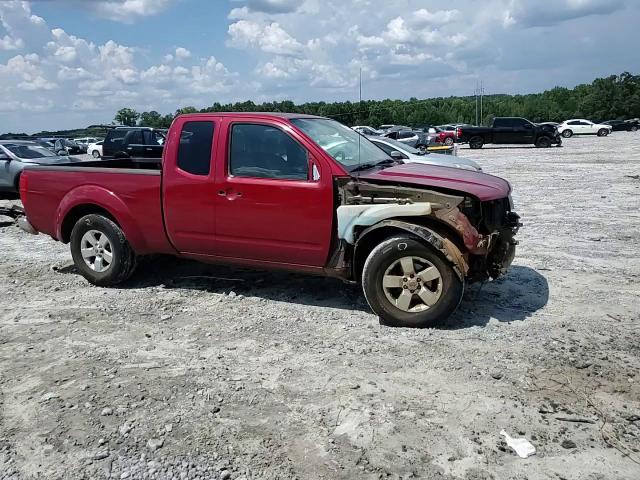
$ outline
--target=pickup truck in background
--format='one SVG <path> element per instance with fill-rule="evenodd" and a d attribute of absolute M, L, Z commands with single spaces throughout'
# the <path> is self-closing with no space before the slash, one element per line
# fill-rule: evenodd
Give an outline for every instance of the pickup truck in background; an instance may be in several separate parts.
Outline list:
<path fill-rule="evenodd" d="M 108 159 L 138 158 L 157 159 L 162 157 L 165 139 L 165 134 L 160 130 L 152 128 L 142 127 L 116 127 L 109 130 L 103 142 L 102 151 L 102 157 Z"/>
<path fill-rule="evenodd" d="M 131 158 L 78 163 L 55 167 L 29 166 L 21 176 L 20 191 L 26 215 L 18 224 L 29 233 L 41 232 L 70 245 L 71 254 L 80 273 L 94 285 L 109 286 L 126 280 L 133 272 L 139 255 L 166 254 L 208 262 L 278 269 L 337 277 L 349 282 L 361 282 L 370 307 L 388 325 L 426 328 L 444 320 L 459 306 L 465 283 L 503 276 L 514 257 L 519 218 L 512 208 L 510 185 L 504 179 L 473 171 L 403 162 L 392 158 L 361 135 L 332 119 L 296 114 L 214 113 L 179 116 L 171 125 L 161 161 L 153 162 Z"/>
<path fill-rule="evenodd" d="M 487 127 L 462 127 L 458 129 L 458 141 L 462 143 L 468 143 L 471 149 L 479 149 L 488 144 L 532 144 L 538 147 L 545 148 L 553 145 L 562 146 L 562 140 L 557 128 L 549 124 L 535 124 L 523 118 L 515 117 L 498 117 L 493 119 L 491 126 Z"/>

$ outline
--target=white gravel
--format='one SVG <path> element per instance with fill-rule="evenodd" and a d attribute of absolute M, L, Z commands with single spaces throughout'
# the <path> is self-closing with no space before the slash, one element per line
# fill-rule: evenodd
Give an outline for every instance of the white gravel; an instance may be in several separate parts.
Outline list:
<path fill-rule="evenodd" d="M 398 478 L 457 479 L 640 479 L 640 318 L 640 135 L 622 132 L 607 138 L 571 138 L 562 149 L 498 148 L 459 152 L 513 183 L 515 203 L 525 225 L 519 236 L 521 242 L 512 271 L 501 281 L 469 287 L 457 314 L 440 330 L 410 330 L 383 328 L 369 311 L 359 289 L 334 280 L 281 273 L 254 272 L 163 258 L 146 260 L 134 278 L 121 288 L 104 289 L 91 286 L 72 269 L 68 247 L 43 236 L 33 237 L 0 220 L 0 478 L 309 479 Z M 537 448 L 537 455 L 522 460 L 503 442 L 502 429 L 513 437 L 525 437 Z"/>

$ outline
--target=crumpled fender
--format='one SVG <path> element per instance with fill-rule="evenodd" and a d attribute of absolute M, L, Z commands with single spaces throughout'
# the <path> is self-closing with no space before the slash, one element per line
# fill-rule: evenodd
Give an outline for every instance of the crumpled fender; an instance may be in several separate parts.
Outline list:
<path fill-rule="evenodd" d="M 76 188 L 68 192 L 61 201 L 55 215 L 56 237 L 60 242 L 62 239 L 62 226 L 65 219 L 72 209 L 81 205 L 95 205 L 109 212 L 122 229 L 129 243 L 135 251 L 144 251 L 146 248 L 146 242 L 125 202 L 112 192 L 105 188 L 94 185 L 85 185 Z"/>
<path fill-rule="evenodd" d="M 360 235 L 355 245 L 356 252 L 360 242 L 370 233 L 381 228 L 386 228 L 391 227 L 402 230 L 417 236 L 445 255 L 446 258 L 451 262 L 458 277 L 463 281 L 469 269 L 469 267 L 461 251 L 454 243 L 427 227 L 398 220 L 384 220 L 364 230 Z"/>

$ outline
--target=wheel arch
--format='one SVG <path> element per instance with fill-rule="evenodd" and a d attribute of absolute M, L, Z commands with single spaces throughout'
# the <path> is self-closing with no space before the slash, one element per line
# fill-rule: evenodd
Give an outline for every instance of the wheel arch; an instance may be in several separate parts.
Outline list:
<path fill-rule="evenodd" d="M 146 242 L 126 204 L 112 192 L 100 187 L 92 186 L 84 186 L 73 190 L 66 195 L 59 204 L 56 214 L 56 238 L 65 243 L 69 243 L 72 229 L 76 222 L 85 215 L 94 214 L 103 215 L 113 221 L 123 232 L 134 251 L 144 251 L 146 247 Z"/>
<path fill-rule="evenodd" d="M 418 237 L 421 241 L 430 246 L 443 255 L 446 260 L 452 263 L 456 275 L 463 281 L 469 269 L 463 254 L 463 247 L 460 247 L 458 235 L 446 226 L 442 225 L 431 225 L 427 226 L 409 222 L 399 219 L 388 219 L 380 222 L 363 230 L 359 235 L 354 247 L 352 267 L 352 275 L 355 280 L 359 282 L 367 258 L 373 249 L 383 241 L 397 234 L 411 234 Z"/>

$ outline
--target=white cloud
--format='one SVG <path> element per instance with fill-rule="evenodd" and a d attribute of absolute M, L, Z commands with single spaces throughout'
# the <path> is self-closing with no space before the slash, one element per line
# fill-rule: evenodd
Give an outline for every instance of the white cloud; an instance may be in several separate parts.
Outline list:
<path fill-rule="evenodd" d="M 291 99 L 295 101 L 357 99 L 359 70 L 363 72 L 365 97 L 372 98 L 423 97 L 470 93 L 477 78 L 483 78 L 492 91 L 518 92 L 589 80 L 595 76 L 625 71 L 640 71 L 640 58 L 629 54 L 621 39 L 635 34 L 640 2 L 628 0 L 486 0 L 479 9 L 475 0 L 458 0 L 453 8 L 446 3 L 421 0 L 382 2 L 369 0 L 239 0 L 230 2 L 226 14 L 212 20 L 227 22 L 227 43 L 205 40 L 187 23 L 176 21 L 181 46 L 163 43 L 166 39 L 158 34 L 158 43 L 132 40 L 123 43 L 118 31 L 130 27 L 113 24 L 113 39 L 97 41 L 93 34 L 78 36 L 72 21 L 62 29 L 31 12 L 33 1 L 0 1 L 0 110 L 23 113 L 1 116 L 0 131 L 9 129 L 4 123 L 26 125 L 23 129 L 73 125 L 86 119 L 86 124 L 111 121 L 116 110 L 124 106 L 166 112 L 185 105 L 205 106 L 218 101 Z M 67 15 L 76 15 L 79 7 L 102 17 L 129 24 L 176 6 L 189 5 L 187 0 L 57 0 L 56 6 Z M 230 71 L 224 63 L 238 65 L 239 72 Z M 33 114 L 34 110 L 50 112 L 47 116 Z M 151 28 L 147 23 L 140 23 L 140 29 Z M 590 55 L 583 55 L 587 44 Z"/>
<path fill-rule="evenodd" d="M 174 3 L 175 0 L 94 0 L 90 1 L 84 0 L 81 3 L 83 7 L 91 9 L 100 16 L 113 20 L 126 23 L 132 23 L 140 17 L 153 16 L 165 10 Z"/>
<path fill-rule="evenodd" d="M 175 51 L 175 58 L 181 60 L 187 59 L 191 57 L 191 52 L 188 50 L 182 47 L 178 47 Z"/>

